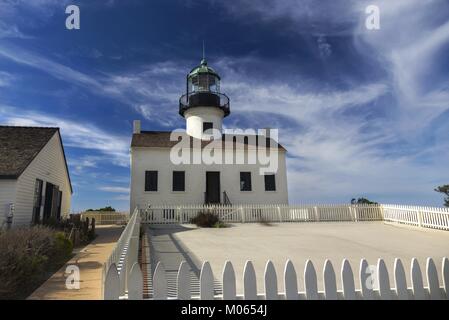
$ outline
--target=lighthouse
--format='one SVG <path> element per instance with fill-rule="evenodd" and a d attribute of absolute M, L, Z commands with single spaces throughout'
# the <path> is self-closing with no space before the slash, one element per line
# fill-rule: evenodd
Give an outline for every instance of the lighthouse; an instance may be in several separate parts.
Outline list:
<path fill-rule="evenodd" d="M 230 115 L 230 99 L 221 90 L 221 77 L 208 63 L 203 55 L 202 61 L 187 74 L 185 87 L 180 89 L 181 94 L 178 107 L 174 102 L 173 113 L 178 108 L 179 115 L 185 119 L 186 131 L 178 130 L 169 131 L 143 130 L 139 120 L 134 121 L 134 127 L 131 145 L 131 165 L 130 210 L 137 208 L 147 208 L 153 205 L 173 205 L 177 206 L 205 204 L 219 204 L 223 205 L 238 204 L 288 204 L 286 161 L 287 150 L 270 136 L 259 132 L 250 134 L 242 130 L 223 130 L 223 120 Z M 174 161 L 173 155 L 179 155 L 178 150 L 182 150 L 182 155 L 189 154 L 185 161 Z M 220 162 L 204 160 L 213 153 L 213 160 L 224 160 Z M 171 139 L 174 132 L 182 139 Z"/>
<path fill-rule="evenodd" d="M 209 67 L 207 61 L 203 58 L 200 65 L 191 70 L 187 76 L 186 83 L 186 93 L 182 95 L 179 101 L 179 114 L 186 119 L 186 131 L 188 135 L 198 139 L 209 139 L 213 133 L 221 133 L 222 129 L 223 119 L 230 114 L 230 99 L 224 94 L 220 92 L 220 83 L 221 79 L 219 75 L 213 68 Z"/>

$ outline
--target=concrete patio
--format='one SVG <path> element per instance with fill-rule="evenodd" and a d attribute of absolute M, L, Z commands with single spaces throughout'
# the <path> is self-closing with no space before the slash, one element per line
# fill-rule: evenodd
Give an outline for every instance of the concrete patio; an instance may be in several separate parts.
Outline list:
<path fill-rule="evenodd" d="M 199 229 L 192 225 L 164 226 L 151 225 L 148 229 L 153 269 L 157 261 L 161 261 L 174 276 L 180 262 L 185 259 L 190 265 L 193 275 L 198 275 L 202 260 L 210 262 L 216 279 L 220 281 L 224 261 L 229 260 L 233 263 L 237 280 L 237 292 L 242 293 L 243 268 L 246 260 L 252 260 L 256 271 L 259 292 L 264 291 L 263 276 L 267 259 L 273 260 L 277 272 L 279 289 L 283 290 L 283 272 L 286 259 L 293 261 L 299 280 L 299 288 L 304 289 L 303 279 L 304 265 L 307 259 L 312 260 L 317 271 L 319 290 L 323 290 L 322 271 L 324 260 L 331 259 L 337 276 L 337 282 L 340 283 L 341 260 L 346 258 L 350 261 L 356 280 L 356 288 L 359 288 L 359 266 L 361 258 L 365 258 L 370 265 L 375 265 L 380 257 L 385 260 L 389 273 L 391 283 L 394 284 L 393 266 L 395 257 L 402 259 L 407 276 L 407 282 L 410 287 L 410 262 L 413 257 L 417 258 L 424 274 L 426 257 L 433 257 L 438 269 L 441 269 L 441 258 L 449 256 L 449 232 L 436 230 L 386 224 L 379 222 L 337 222 L 333 223 L 321 222 L 319 223 L 291 223 L 264 225 L 258 223 L 246 224 L 233 224 L 229 228 L 217 229 Z"/>

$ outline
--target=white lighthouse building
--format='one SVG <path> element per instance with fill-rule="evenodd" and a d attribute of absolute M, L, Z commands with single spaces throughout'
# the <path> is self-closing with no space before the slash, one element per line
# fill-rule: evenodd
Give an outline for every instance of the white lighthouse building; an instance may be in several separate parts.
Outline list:
<path fill-rule="evenodd" d="M 186 120 L 186 128 L 184 132 L 157 131 L 143 131 L 139 120 L 134 121 L 134 127 L 131 145 L 131 173 L 130 208 L 131 212 L 136 208 L 146 208 L 152 205 L 163 205 L 220 204 L 288 204 L 288 198 L 286 168 L 286 151 L 267 130 L 248 132 L 223 130 L 223 120 L 230 115 L 230 99 L 220 91 L 221 77 L 209 66 L 204 58 L 200 65 L 192 70 L 187 76 L 187 92 L 179 100 L 179 114 Z"/>

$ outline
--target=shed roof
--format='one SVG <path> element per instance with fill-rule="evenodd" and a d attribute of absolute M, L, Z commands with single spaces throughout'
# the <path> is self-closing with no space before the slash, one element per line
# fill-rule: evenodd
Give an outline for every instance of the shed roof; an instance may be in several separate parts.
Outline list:
<path fill-rule="evenodd" d="M 54 135 L 55 133 L 59 133 L 59 128 L 51 127 L 30 127 L 8 126 L 0 126 L 0 179 L 17 179 L 29 165 Z M 66 167 L 70 183 L 70 178 L 61 139 L 60 139 Z"/>

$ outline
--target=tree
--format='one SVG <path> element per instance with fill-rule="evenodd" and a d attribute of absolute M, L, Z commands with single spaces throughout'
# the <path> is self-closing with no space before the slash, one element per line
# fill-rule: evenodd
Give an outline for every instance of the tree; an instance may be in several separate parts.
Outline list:
<path fill-rule="evenodd" d="M 442 193 L 447 196 L 444 199 L 444 206 L 449 207 L 449 185 L 442 185 L 444 186 L 439 186 L 435 189 L 433 189 L 437 192 Z"/>
<path fill-rule="evenodd" d="M 93 210 L 95 209 L 89 209 L 85 211 L 87 212 L 97 211 L 102 212 L 114 212 L 116 211 L 113 207 L 109 206 L 108 206 L 101 208 L 97 209 Z"/>
<path fill-rule="evenodd" d="M 100 211 L 115 212 L 116 210 L 110 206 L 106 206 L 108 207 L 101 208 L 97 211 Z"/>
<path fill-rule="evenodd" d="M 376 205 L 378 204 L 377 202 L 373 202 L 367 199 L 362 197 L 363 198 L 358 198 L 357 201 L 354 197 L 351 201 L 351 204 L 372 204 Z"/>

